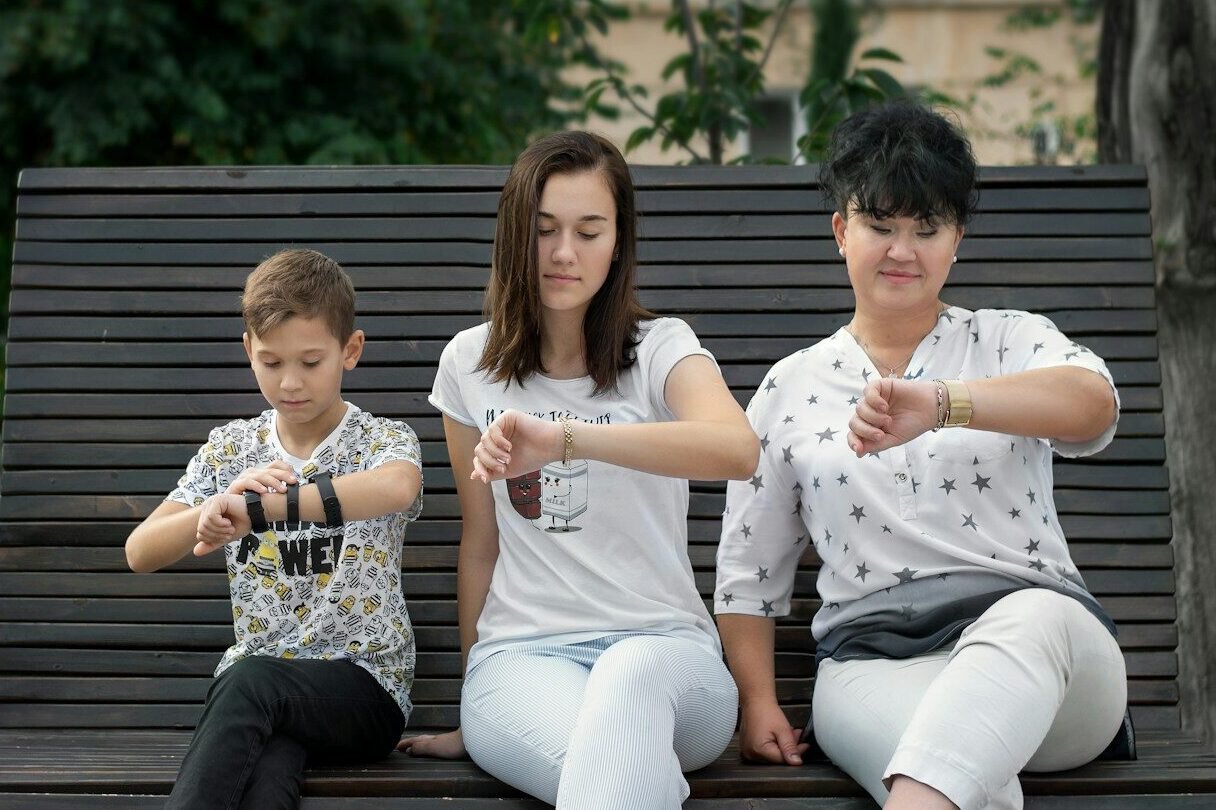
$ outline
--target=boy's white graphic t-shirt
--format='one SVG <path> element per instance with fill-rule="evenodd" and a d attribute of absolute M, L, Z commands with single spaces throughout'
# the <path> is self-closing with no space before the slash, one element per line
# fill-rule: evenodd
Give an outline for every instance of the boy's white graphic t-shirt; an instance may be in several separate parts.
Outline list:
<path fill-rule="evenodd" d="M 422 491 L 408 510 L 334 527 L 308 522 L 297 524 L 274 523 L 261 536 L 253 533 L 224 546 L 233 610 L 235 642 L 225 653 L 215 672 L 217 676 L 238 660 L 253 655 L 331 660 L 346 659 L 368 671 L 395 700 L 408 720 L 415 665 L 415 642 L 401 584 L 401 555 L 406 526 L 421 512 Z M 194 506 L 225 490 L 243 471 L 279 460 L 288 461 L 303 484 L 319 471 L 335 477 L 372 469 L 392 461 L 407 461 L 421 468 L 420 448 L 413 430 L 401 422 L 375 416 L 347 403 L 346 415 L 332 433 L 318 445 L 310 459 L 295 458 L 279 444 L 273 408 L 250 420 L 237 420 L 213 429 L 166 500 Z"/>
<path fill-rule="evenodd" d="M 718 636 L 696 587 L 687 551 L 688 482 L 683 479 L 661 476 L 599 462 L 575 459 L 569 466 L 557 462 L 524 476 L 492 483 L 499 537 L 499 554 L 478 627 L 478 641 L 469 653 L 468 670 L 493 652 L 521 642 L 574 643 L 625 631 L 661 633 L 687 638 L 720 656 Z M 458 333 L 443 351 L 430 402 L 452 419 L 483 432 L 502 411 L 512 409 L 555 421 L 561 416 L 596 424 L 625 424 L 675 420 L 663 396 L 667 376 L 679 361 L 691 355 L 709 356 L 685 322 L 666 317 L 641 324 L 635 363 L 619 375 L 617 391 L 594 397 L 591 378 L 561 380 L 535 374 L 524 386 L 490 382 L 486 373 L 476 370 L 489 330 L 487 323 Z"/>

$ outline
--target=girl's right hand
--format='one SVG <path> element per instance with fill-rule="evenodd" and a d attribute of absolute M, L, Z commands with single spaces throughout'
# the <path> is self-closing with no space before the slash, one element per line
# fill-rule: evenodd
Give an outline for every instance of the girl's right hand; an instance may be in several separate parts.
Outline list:
<path fill-rule="evenodd" d="M 563 427 L 557 422 L 543 420 L 529 414 L 507 409 L 489 425 L 474 449 L 473 468 L 470 478 L 487 483 L 495 480 L 513 478 L 539 470 L 545 465 L 563 458 Z"/>
<path fill-rule="evenodd" d="M 462 731 L 458 728 L 452 731 L 437 735 L 422 735 L 404 738 L 397 744 L 396 749 L 412 756 L 419 756 L 446 759 L 459 759 L 467 756 L 463 742 Z"/>
<path fill-rule="evenodd" d="M 246 491 L 252 490 L 261 494 L 285 492 L 287 483 L 297 483 L 297 477 L 291 465 L 282 460 L 276 460 L 264 467 L 246 469 L 225 489 L 225 494 L 242 494 Z"/>

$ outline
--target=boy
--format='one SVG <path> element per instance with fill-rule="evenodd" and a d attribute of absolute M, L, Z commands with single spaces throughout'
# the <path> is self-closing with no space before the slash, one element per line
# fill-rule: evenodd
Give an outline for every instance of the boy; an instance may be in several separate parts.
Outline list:
<path fill-rule="evenodd" d="M 354 329 L 354 288 L 339 264 L 312 250 L 285 250 L 264 261 L 247 278 L 243 295 L 244 345 L 260 390 L 272 408 L 249 420 L 238 419 L 212 430 L 172 493 L 126 540 L 127 561 L 135 572 L 156 571 L 193 552 L 198 557 L 224 547 L 233 609 L 235 643 L 221 659 L 201 717 L 169 800 L 168 807 L 296 807 L 306 760 L 366 761 L 387 755 L 399 739 L 409 713 L 415 658 L 414 639 L 400 584 L 400 556 L 406 525 L 421 512 L 420 450 L 414 432 L 405 424 L 373 416 L 342 400 L 342 372 L 355 368 L 364 346 L 364 332 Z"/>

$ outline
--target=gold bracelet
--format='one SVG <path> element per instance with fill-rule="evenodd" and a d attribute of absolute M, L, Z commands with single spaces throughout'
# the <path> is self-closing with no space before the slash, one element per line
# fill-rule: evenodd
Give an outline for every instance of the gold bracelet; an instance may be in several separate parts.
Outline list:
<path fill-rule="evenodd" d="M 947 415 L 943 427 L 961 427 L 966 426 L 970 423 L 973 413 L 973 406 L 969 391 L 965 383 L 960 380 L 941 380 L 941 384 L 945 387 L 948 401 Z"/>
<path fill-rule="evenodd" d="M 572 460 L 574 443 L 573 428 L 568 416 L 563 415 L 559 417 L 563 433 L 563 455 L 562 462 L 564 466 L 569 466 Z"/>
<path fill-rule="evenodd" d="M 945 390 L 942 381 L 935 379 L 933 381 L 936 397 L 936 425 L 932 430 L 936 432 L 945 426 L 947 412 L 945 404 Z"/>

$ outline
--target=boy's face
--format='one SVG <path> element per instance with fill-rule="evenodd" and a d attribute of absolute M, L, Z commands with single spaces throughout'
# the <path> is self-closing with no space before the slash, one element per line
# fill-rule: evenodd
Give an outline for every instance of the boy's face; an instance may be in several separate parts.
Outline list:
<path fill-rule="evenodd" d="M 334 421 L 346 410 L 341 395 L 342 374 L 356 366 L 364 346 L 364 333 L 357 329 L 344 345 L 331 333 L 324 319 L 291 317 L 262 336 L 247 331 L 242 339 L 260 390 L 269 404 L 279 413 L 279 419 L 299 428 Z"/>

